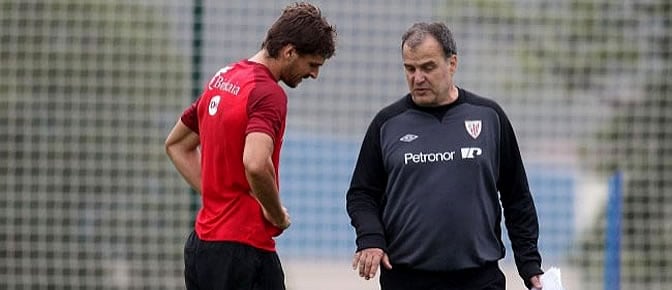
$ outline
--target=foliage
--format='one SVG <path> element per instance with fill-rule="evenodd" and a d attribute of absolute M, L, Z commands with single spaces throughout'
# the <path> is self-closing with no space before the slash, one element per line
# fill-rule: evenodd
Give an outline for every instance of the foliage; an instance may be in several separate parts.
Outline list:
<path fill-rule="evenodd" d="M 2 28 L 0 32 L 0 117 L 0 180 L 0 212 L 29 213 L 30 219 L 15 215 L 0 215 L 0 224 L 23 230 L 2 235 L 0 242 L 11 241 L 6 248 L 0 246 L 0 260 L 18 261 L 22 263 L 0 266 L 0 272 L 17 274 L 9 277 L 38 288 L 45 281 L 54 287 L 73 288 L 83 281 L 96 281 L 89 288 L 113 287 L 128 288 L 124 279 L 113 281 L 106 280 L 117 275 L 130 275 L 138 279 L 130 282 L 139 288 L 145 271 L 114 273 L 131 266 L 178 275 L 175 269 L 165 269 L 180 261 L 179 248 L 171 255 L 162 254 L 162 259 L 172 259 L 170 263 L 149 266 L 146 255 L 171 238 L 159 234 L 138 237 L 143 243 L 133 242 L 129 233 L 157 229 L 171 218 L 156 221 L 156 214 L 171 206 L 162 199 L 150 200 L 166 193 L 157 175 L 164 168 L 163 137 L 168 132 L 161 117 L 168 109 L 181 107 L 188 92 L 188 59 L 181 55 L 174 25 L 166 11 L 140 2 L 57 0 L 47 1 L 0 0 Z M 171 126 L 175 119 L 172 113 L 169 120 Z M 26 246 L 11 248 L 14 243 Z M 32 282 L 29 276 L 41 278 Z M 165 288 L 159 285 L 143 286 Z"/>
<path fill-rule="evenodd" d="M 623 205 L 623 260 L 622 265 L 624 289 L 633 289 L 634 285 L 656 287 L 672 281 L 671 272 L 663 270 L 672 264 L 672 258 L 666 249 L 670 247 L 672 229 L 666 221 L 672 219 L 672 199 L 665 196 L 672 191 L 672 133 L 668 127 L 672 122 L 672 35 L 672 3 L 668 1 L 633 1 L 584 0 L 531 2 L 523 1 L 480 0 L 472 2 L 466 1 L 460 4 L 451 1 L 447 9 L 459 7 L 465 11 L 473 11 L 463 7 L 476 7 L 478 19 L 486 21 L 494 17 L 502 32 L 522 26 L 509 36 L 516 45 L 517 56 L 530 78 L 537 78 L 539 83 L 551 77 L 565 90 L 567 98 L 599 96 L 603 104 L 610 107 L 613 117 L 597 134 L 583 141 L 592 145 L 584 147 L 582 156 L 586 166 L 607 176 L 616 170 L 622 170 L 626 177 Z M 586 276 L 600 276 L 603 254 L 605 217 L 603 212 L 592 229 L 581 242 L 581 249 L 572 260 L 586 266 Z M 535 5 L 537 13 L 526 13 L 525 5 Z M 621 83 L 633 79 L 642 79 L 644 83 Z M 623 92 L 617 88 L 633 89 L 634 93 Z"/>

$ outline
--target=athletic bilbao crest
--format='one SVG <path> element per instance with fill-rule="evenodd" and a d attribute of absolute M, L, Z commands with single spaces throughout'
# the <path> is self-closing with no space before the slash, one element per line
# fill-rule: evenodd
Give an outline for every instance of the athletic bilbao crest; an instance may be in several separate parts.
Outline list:
<path fill-rule="evenodd" d="M 465 126 L 468 133 L 472 138 L 477 139 L 481 132 L 482 126 L 482 121 L 480 120 L 466 120 L 465 122 Z"/>

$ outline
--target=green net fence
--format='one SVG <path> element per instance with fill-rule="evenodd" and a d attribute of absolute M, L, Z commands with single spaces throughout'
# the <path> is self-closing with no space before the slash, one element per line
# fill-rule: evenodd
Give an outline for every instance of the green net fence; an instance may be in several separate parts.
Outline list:
<path fill-rule="evenodd" d="M 527 168 L 541 223 L 540 245 L 545 266 L 559 265 L 566 274 L 567 283 L 585 289 L 601 289 L 610 277 L 605 258 L 618 253 L 621 289 L 667 289 L 672 281 L 672 85 L 672 3 L 665 0 L 629 1 L 585 0 L 560 1 L 502 0 L 454 1 L 345 0 L 316 2 L 338 30 L 337 55 L 325 64 L 318 80 L 305 82 L 297 90 L 288 90 L 290 109 L 281 170 L 281 192 L 295 224 L 278 241 L 279 253 L 289 266 L 295 260 L 339 261 L 344 269 L 354 248 L 354 236 L 344 209 L 344 195 L 364 131 L 376 111 L 406 93 L 399 47 L 401 34 L 415 21 L 444 20 L 455 33 L 459 59 L 457 85 L 498 101 L 512 120 Z M 288 1 L 166 1 L 0 0 L 0 289 L 183 289 L 182 245 L 193 223 L 195 199 L 164 154 L 163 141 L 182 109 L 190 103 L 208 77 L 227 63 L 251 56 L 258 49 L 266 30 Z M 621 226 L 618 237 L 604 231 L 614 218 L 607 214 L 610 175 L 623 172 Z M 605 241 L 618 238 L 622 248 L 616 253 L 605 250 Z M 339 284 L 336 276 L 325 284 Z M 288 275 L 288 281 L 303 277 Z M 504 264 L 512 262 L 509 252 Z"/>

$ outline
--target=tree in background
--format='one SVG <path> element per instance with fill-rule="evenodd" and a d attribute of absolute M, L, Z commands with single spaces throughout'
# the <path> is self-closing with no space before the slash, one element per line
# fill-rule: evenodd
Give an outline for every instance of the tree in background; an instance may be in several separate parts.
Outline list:
<path fill-rule="evenodd" d="M 672 141 L 672 51 L 672 3 L 665 1 L 653 2 L 649 1 L 645 3 L 634 3 L 633 12 L 637 13 L 639 21 L 633 27 L 647 26 L 646 45 L 647 49 L 639 52 L 640 57 L 645 64 L 641 69 L 639 79 L 644 80 L 643 89 L 638 99 L 613 103 L 615 114 L 608 126 L 597 135 L 600 146 L 593 151 L 587 150 L 587 154 L 595 154 L 601 158 L 599 169 L 606 173 L 622 170 L 625 175 L 622 220 L 622 282 L 624 289 L 634 289 L 634 285 L 649 287 L 648 289 L 662 289 L 672 284 L 672 272 L 665 270 L 672 266 L 672 255 L 670 251 L 672 240 L 672 226 L 669 222 L 672 218 Z M 601 246 L 588 238 L 584 243 L 584 249 L 588 250 Z M 599 231 L 593 236 L 604 236 L 603 232 Z"/>
<path fill-rule="evenodd" d="M 51 1 L 1 0 L 0 5 L 0 40 L 0 181 L 0 266 L 0 288 L 33 288 L 37 287 L 87 289 L 106 287 L 156 287 L 167 289 L 181 284 L 181 235 L 166 229 L 183 229 L 188 221 L 176 213 L 182 210 L 188 215 L 185 192 L 169 192 L 165 176 L 169 175 L 163 152 L 163 138 L 174 122 L 174 114 L 189 96 L 188 59 L 180 49 L 180 39 L 171 10 L 137 2 L 57 0 Z"/>
<path fill-rule="evenodd" d="M 610 112 L 610 117 L 594 117 L 606 121 L 587 134 L 575 133 L 573 137 L 578 139 L 583 166 L 591 171 L 596 171 L 606 178 L 616 170 L 622 170 L 626 177 L 624 192 L 622 234 L 622 289 L 656 289 L 672 283 L 672 272 L 665 270 L 672 265 L 672 227 L 669 221 L 672 217 L 672 143 L 672 93 L 670 88 L 672 77 L 672 2 L 663 0 L 643 1 L 579 0 L 565 1 L 531 1 L 478 0 L 474 1 L 446 1 L 447 21 L 476 21 L 473 25 L 483 25 L 515 47 L 516 56 L 530 81 L 511 85 L 525 90 L 528 84 L 548 84 L 549 79 L 553 80 L 552 89 L 558 87 L 564 90 L 561 110 L 572 110 L 571 104 L 581 98 L 595 98 L 593 104 L 610 108 L 606 111 L 601 108 L 593 113 Z M 582 273 L 588 281 L 600 283 L 603 273 L 605 216 L 603 211 L 591 231 L 583 237 L 571 260 L 585 267 Z"/>

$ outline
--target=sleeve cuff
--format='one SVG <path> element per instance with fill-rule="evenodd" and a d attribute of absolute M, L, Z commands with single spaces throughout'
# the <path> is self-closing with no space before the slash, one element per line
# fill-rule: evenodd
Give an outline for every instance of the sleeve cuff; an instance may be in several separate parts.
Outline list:
<path fill-rule="evenodd" d="M 531 289 L 532 285 L 530 281 L 530 279 L 534 276 L 539 275 L 544 273 L 540 266 L 540 265 L 537 264 L 533 262 L 532 262 L 521 266 L 519 269 L 519 273 L 524 282 L 524 283 L 528 289 Z"/>
<path fill-rule="evenodd" d="M 357 244 L 357 251 L 360 251 L 364 249 L 371 248 L 378 248 L 383 249 L 384 252 L 387 252 L 386 243 L 384 236 L 379 234 L 369 234 L 358 237 L 356 242 Z"/>

